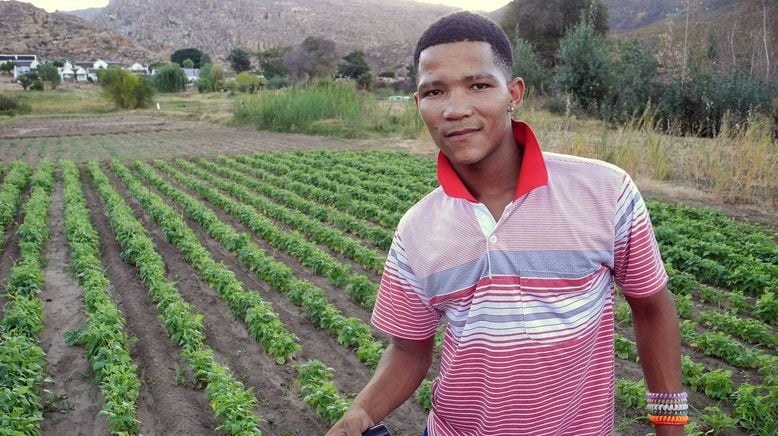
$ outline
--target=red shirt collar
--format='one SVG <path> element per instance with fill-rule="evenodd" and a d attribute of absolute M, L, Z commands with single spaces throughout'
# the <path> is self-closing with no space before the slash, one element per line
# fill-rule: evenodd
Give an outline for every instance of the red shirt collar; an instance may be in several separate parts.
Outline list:
<path fill-rule="evenodd" d="M 523 153 L 514 200 L 519 198 L 536 188 L 547 184 L 548 177 L 543 155 L 534 133 L 526 122 L 519 121 L 512 121 L 512 127 L 513 135 L 518 145 L 523 148 Z M 445 193 L 450 197 L 461 198 L 477 203 L 478 201 L 468 190 L 452 166 L 449 160 L 443 153 L 439 151 L 437 166 L 437 178 Z"/>

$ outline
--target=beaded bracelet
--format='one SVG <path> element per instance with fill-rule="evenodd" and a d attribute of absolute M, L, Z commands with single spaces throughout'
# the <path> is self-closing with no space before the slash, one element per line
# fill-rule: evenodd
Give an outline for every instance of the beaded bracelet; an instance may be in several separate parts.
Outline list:
<path fill-rule="evenodd" d="M 677 416 L 665 415 L 649 415 L 650 422 L 655 425 L 673 425 L 682 426 L 688 423 L 688 416 L 684 415 Z"/>
<path fill-rule="evenodd" d="M 688 405 L 687 401 L 688 395 L 685 391 L 675 393 L 647 393 L 646 398 L 650 421 L 655 425 L 675 425 L 682 426 L 688 423 Z"/>
<path fill-rule="evenodd" d="M 650 392 L 646 394 L 646 397 L 649 402 L 658 400 L 661 401 L 668 401 L 666 400 L 676 401 L 680 400 L 683 401 L 687 400 L 688 396 L 687 392 L 667 393 L 654 393 Z"/>

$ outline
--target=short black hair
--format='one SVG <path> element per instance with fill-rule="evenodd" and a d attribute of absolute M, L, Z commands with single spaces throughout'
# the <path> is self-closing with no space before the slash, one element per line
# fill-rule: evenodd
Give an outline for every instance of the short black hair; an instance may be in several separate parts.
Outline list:
<path fill-rule="evenodd" d="M 413 70 L 418 73 L 420 53 L 428 47 L 442 44 L 466 41 L 485 42 L 490 45 L 497 65 L 504 67 L 509 74 L 512 69 L 513 59 L 511 44 L 509 38 L 499 25 L 489 18 L 467 11 L 460 11 L 443 16 L 429 26 L 421 36 L 416 46 L 413 61 Z"/>

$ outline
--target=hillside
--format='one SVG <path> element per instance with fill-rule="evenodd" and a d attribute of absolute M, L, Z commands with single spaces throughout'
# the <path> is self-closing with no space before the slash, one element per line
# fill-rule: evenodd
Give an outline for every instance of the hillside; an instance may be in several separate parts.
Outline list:
<path fill-rule="evenodd" d="M 378 0 L 190 0 L 184 8 L 178 0 L 111 0 L 108 6 L 96 14 L 90 12 L 96 22 L 111 28 L 151 49 L 167 54 L 178 48 L 196 47 L 221 60 L 232 48 L 239 47 L 254 51 L 281 45 L 298 45 L 306 36 L 321 36 L 335 40 L 340 56 L 354 49 L 366 50 L 370 64 L 377 70 L 389 68 L 400 70 L 408 63 L 416 40 L 429 23 L 438 17 L 455 9 L 450 7 L 405 1 L 386 2 Z"/>
<path fill-rule="evenodd" d="M 33 53 L 45 60 L 49 60 L 65 58 L 83 60 L 99 58 L 127 62 L 149 62 L 155 60 L 158 56 L 133 41 L 106 27 L 65 13 L 49 13 L 30 4 L 14 1 L 1 1 L 0 6 L 0 32 L 3 36 L 0 40 L 0 53 Z"/>

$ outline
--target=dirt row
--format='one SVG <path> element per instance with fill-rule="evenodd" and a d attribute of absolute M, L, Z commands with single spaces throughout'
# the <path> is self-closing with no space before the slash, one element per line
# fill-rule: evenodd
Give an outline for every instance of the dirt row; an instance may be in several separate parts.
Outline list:
<path fill-rule="evenodd" d="M 103 202 L 82 168 L 82 183 L 95 226 L 101 237 L 101 250 L 106 274 L 113 285 L 112 297 L 126 318 L 132 356 L 139 369 L 142 383 L 138 414 L 143 435 L 190 434 L 214 434 L 217 425 L 202 390 L 195 387 L 185 362 L 178 357 L 179 349 L 171 344 L 136 270 L 120 259 L 121 248 L 115 240 Z M 168 268 L 168 277 L 176 283 L 184 299 L 194 305 L 204 316 L 207 344 L 214 349 L 217 360 L 233 370 L 245 386 L 253 388 L 259 402 L 256 412 L 265 420 L 261 426 L 264 434 L 323 434 L 327 427 L 302 400 L 295 384 L 295 373 L 289 365 L 277 365 L 251 337 L 242 321 L 235 319 L 213 289 L 200 279 L 177 248 L 166 241 L 161 231 L 108 167 L 103 167 L 113 185 L 127 201 L 152 237 Z M 45 284 L 45 329 L 41 336 L 41 345 L 47 353 L 51 383 L 47 385 L 47 407 L 42 429 L 45 434 L 99 435 L 107 432 L 106 421 L 98 415 L 102 401 L 81 347 L 69 347 L 63 341 L 64 332 L 79 328 L 85 321 L 81 299 L 82 291 L 72 275 L 68 243 L 64 234 L 62 184 L 59 178 L 53 192 L 50 214 L 51 239 L 46 249 Z M 224 263 L 248 289 L 258 292 L 274 306 L 284 324 L 300 338 L 302 351 L 296 360 L 318 359 L 334 369 L 339 391 L 354 395 L 369 379 L 370 371 L 332 337 L 311 325 L 300 308 L 295 306 L 237 261 L 219 242 L 214 240 L 193 220 L 185 220 L 215 260 Z M 255 242 L 278 260 L 290 266 L 298 276 L 312 282 L 326 291 L 331 301 L 346 315 L 369 321 L 369 313 L 352 302 L 341 289 L 337 289 L 292 258 L 254 237 Z M 412 399 L 385 420 L 395 435 L 419 435 L 427 415 Z M 0 261 L 0 278 L 6 277 L 19 253 L 15 224 L 6 233 L 7 240 Z M 216 208 L 165 174 L 167 181 L 211 207 L 221 220 L 242 232 L 251 233 L 244 225 L 221 209 Z M 710 368 L 732 369 L 738 378 L 749 376 L 695 350 L 683 349 L 685 353 Z M 617 377 L 634 380 L 643 377 L 639 364 L 617 360 Z M 634 425 L 618 434 L 646 434 L 648 426 Z M 700 394 L 693 394 L 693 403 L 705 406 L 713 403 Z M 632 338 L 631 328 L 616 328 L 620 333 Z M 171 207 L 184 214 L 174 203 L 162 196 Z M 329 251 L 338 260 L 356 265 Z"/>
<path fill-rule="evenodd" d="M 115 241 L 101 199 L 83 172 L 82 180 L 88 205 L 101 238 L 101 249 L 107 276 L 114 285 L 112 296 L 127 320 L 127 330 L 132 340 L 131 356 L 139 367 L 142 384 L 138 415 L 142 434 L 213 434 L 216 426 L 203 392 L 193 386 L 191 376 L 167 337 L 136 270 L 121 260 L 119 246 Z M 214 291 L 200 280 L 175 247 L 165 241 L 161 232 L 113 173 L 106 169 L 111 181 L 150 232 L 167 266 L 169 278 L 175 282 L 184 299 L 196 306 L 205 317 L 207 344 L 214 349 L 217 359 L 233 370 L 242 382 L 253 389 L 259 401 L 257 411 L 264 420 L 262 429 L 265 434 L 323 434 L 327 427 L 302 400 L 294 381 L 296 377 L 291 366 L 278 366 L 249 335 L 245 325 L 233 317 Z M 62 187 L 59 181 L 54 191 L 51 213 L 52 238 L 46 253 L 49 260 L 46 269 L 46 328 L 41 336 L 42 346 L 48 352 L 51 396 L 42 429 L 45 434 L 106 434 L 106 421 L 98 415 L 102 399 L 92 379 L 82 348 L 64 345 L 63 332 L 79 328 L 84 322 L 80 288 L 72 277 L 68 247 L 62 221 Z M 370 373 L 351 352 L 337 344 L 336 340 L 310 324 L 301 310 L 283 298 L 237 261 L 194 222 L 187 222 L 217 261 L 224 262 L 249 289 L 259 292 L 272 303 L 286 326 L 300 338 L 303 351 L 297 360 L 319 359 L 335 369 L 337 387 L 349 395 L 356 392 L 369 380 Z M 424 425 L 426 413 L 412 400 L 386 420 L 397 434 L 417 434 Z M 332 299 L 350 315 L 361 314 L 360 318 L 367 319 L 369 315 L 342 296 L 342 291 L 337 291 L 339 297 Z M 321 280 L 297 265 L 296 272 L 324 287 Z M 336 290 L 324 288 L 333 295 Z"/>

